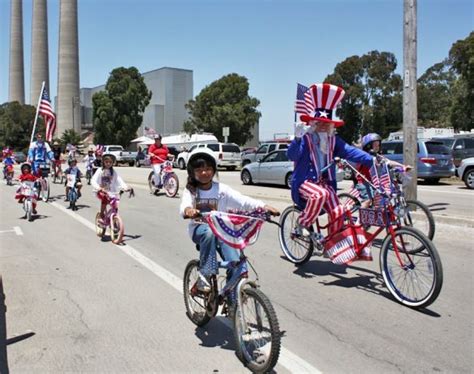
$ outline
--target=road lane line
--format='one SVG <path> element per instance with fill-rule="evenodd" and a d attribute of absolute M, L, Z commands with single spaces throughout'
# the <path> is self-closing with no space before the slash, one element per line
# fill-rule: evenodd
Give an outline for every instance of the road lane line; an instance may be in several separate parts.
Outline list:
<path fill-rule="evenodd" d="M 126 254 L 142 265 L 182 294 L 183 292 L 183 281 L 178 277 L 139 252 L 130 245 L 126 244 L 122 246 L 116 246 Z M 321 374 L 321 372 L 309 363 L 297 355 L 282 346 L 281 347 L 280 356 L 277 365 L 280 365 L 284 367 L 292 373 L 308 373 Z M 55 202 L 52 202 L 48 204 L 67 214 L 88 228 L 95 232 L 95 224 L 76 213 Z"/>
<path fill-rule="evenodd" d="M 23 236 L 23 233 L 20 227 L 16 226 L 13 227 L 13 228 L 17 236 Z"/>
<path fill-rule="evenodd" d="M 434 192 L 442 194 L 448 193 L 449 194 L 463 195 L 470 196 L 470 197 L 474 196 L 474 193 L 465 191 L 452 191 L 440 190 L 425 188 L 420 188 L 419 186 L 419 191 L 417 192 L 425 192 L 423 191 L 430 192 Z"/>

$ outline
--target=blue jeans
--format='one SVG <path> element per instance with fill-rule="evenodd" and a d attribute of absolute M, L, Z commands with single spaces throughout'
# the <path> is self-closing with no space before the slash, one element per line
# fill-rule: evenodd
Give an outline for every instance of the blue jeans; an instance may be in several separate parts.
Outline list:
<path fill-rule="evenodd" d="M 192 239 L 194 243 L 199 245 L 200 249 L 200 273 L 207 278 L 214 274 L 218 273 L 217 251 L 225 261 L 239 261 L 240 257 L 240 251 L 231 247 L 223 242 L 218 240 L 212 232 L 209 226 L 205 224 L 199 224 L 195 230 Z M 232 276 L 236 269 L 232 268 L 228 274 L 228 280 Z M 220 247 L 218 249 L 218 242 Z"/>

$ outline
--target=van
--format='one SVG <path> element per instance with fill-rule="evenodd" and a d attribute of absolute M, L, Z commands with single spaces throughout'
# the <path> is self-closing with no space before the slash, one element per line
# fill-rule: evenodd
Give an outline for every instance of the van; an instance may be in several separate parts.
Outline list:
<path fill-rule="evenodd" d="M 219 167 L 223 167 L 229 170 L 235 170 L 239 165 L 240 167 L 241 157 L 240 150 L 239 146 L 233 143 L 209 143 L 205 144 L 198 144 L 194 145 L 187 151 L 182 152 L 178 155 L 177 160 L 177 164 L 181 169 L 185 169 L 191 152 L 195 151 L 200 148 L 207 148 L 214 152 L 218 168 Z"/>
<path fill-rule="evenodd" d="M 454 175 L 455 169 L 450 149 L 444 145 L 441 141 L 433 140 L 419 140 L 417 146 L 417 155 L 418 159 L 417 164 L 417 172 L 418 178 L 423 179 L 430 183 L 438 183 L 441 178 L 448 178 Z M 382 141 L 382 152 L 385 157 L 396 162 L 403 163 L 403 141 Z"/>
<path fill-rule="evenodd" d="M 450 149 L 451 149 L 454 161 L 454 166 L 459 167 L 462 160 L 467 158 L 474 157 L 474 137 L 469 137 L 464 137 L 437 138 L 430 139 L 436 141 L 440 141 Z"/>

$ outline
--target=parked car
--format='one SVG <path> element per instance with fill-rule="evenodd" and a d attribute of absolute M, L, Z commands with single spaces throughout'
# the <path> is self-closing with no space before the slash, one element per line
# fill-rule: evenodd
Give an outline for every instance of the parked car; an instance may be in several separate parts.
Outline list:
<path fill-rule="evenodd" d="M 189 158 L 191 153 L 197 149 L 202 148 L 207 148 L 214 152 L 216 159 L 218 167 L 223 167 L 229 170 L 234 170 L 240 165 L 241 159 L 240 152 L 240 148 L 236 144 L 232 143 L 207 143 L 205 144 L 198 144 L 194 145 L 187 151 L 182 152 L 178 154 L 177 159 L 177 164 L 181 169 L 185 169 Z"/>
<path fill-rule="evenodd" d="M 133 166 L 135 162 L 135 160 L 137 156 L 137 152 L 126 151 L 121 145 L 105 145 L 104 147 L 103 154 L 111 154 L 114 158 L 114 164 L 122 164 L 127 163 L 131 166 Z"/>
<path fill-rule="evenodd" d="M 448 178 L 454 175 L 455 169 L 450 149 L 441 142 L 437 140 L 419 140 L 417 146 L 417 153 L 418 157 L 417 166 L 417 173 L 419 178 L 431 183 L 438 183 L 441 178 Z M 391 160 L 403 163 L 403 141 L 384 141 L 382 144 L 382 152 L 384 156 Z"/>
<path fill-rule="evenodd" d="M 474 157 L 470 157 L 462 160 L 460 165 L 456 170 L 456 176 L 460 177 L 464 182 L 467 188 L 472 189 L 474 189 Z"/>
<path fill-rule="evenodd" d="M 462 160 L 467 158 L 474 157 L 474 137 L 469 137 L 460 137 L 438 138 L 434 138 L 430 140 L 441 142 L 451 150 L 453 157 L 455 166 L 458 167 L 460 166 Z"/>
<path fill-rule="evenodd" d="M 267 155 L 272 152 L 276 150 L 287 149 L 290 142 L 271 142 L 269 143 L 264 143 L 257 149 L 255 151 L 242 154 L 242 158 L 241 163 L 242 163 L 242 167 L 253 162 L 263 159 Z"/>
<path fill-rule="evenodd" d="M 26 162 L 27 158 L 27 156 L 22 152 L 13 152 L 13 156 L 16 162 L 16 163 L 20 164 Z"/>
<path fill-rule="evenodd" d="M 286 153 L 286 149 L 271 152 L 262 159 L 256 162 L 251 163 L 244 166 L 241 172 L 241 180 L 244 185 L 263 183 L 284 185 L 291 189 L 291 180 L 294 167 L 294 162 L 289 160 Z M 337 167 L 336 172 L 336 179 L 339 183 L 344 177 L 344 169 Z"/>

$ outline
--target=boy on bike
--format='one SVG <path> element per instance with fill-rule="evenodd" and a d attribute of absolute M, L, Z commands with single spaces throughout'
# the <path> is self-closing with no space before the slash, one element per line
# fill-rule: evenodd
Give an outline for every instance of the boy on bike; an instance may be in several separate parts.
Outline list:
<path fill-rule="evenodd" d="M 81 180 L 82 174 L 78 167 L 77 166 L 77 160 L 75 159 L 69 159 L 68 162 L 69 167 L 65 170 L 66 180 L 65 184 L 66 188 L 66 192 L 65 190 L 66 195 L 65 202 L 69 201 L 69 192 L 70 188 L 68 185 L 68 175 L 75 176 L 75 186 L 77 189 L 77 197 L 80 198 L 81 196 L 81 191 L 82 185 Z"/>
<path fill-rule="evenodd" d="M 332 164 L 334 157 L 339 157 L 368 166 L 372 165 L 372 157 L 365 152 L 349 145 L 335 134 L 335 128 L 344 125 L 344 121 L 333 119 L 333 112 L 342 99 L 345 93 L 342 88 L 326 83 L 320 83 L 310 86 L 305 95 L 305 109 L 298 109 L 298 113 L 303 113 L 300 118 L 303 123 L 296 125 L 295 138 L 288 147 L 287 154 L 289 159 L 295 162 L 291 190 L 292 198 L 295 203 L 302 211 L 298 220 L 297 235 L 310 236 L 310 228 L 317 218 L 323 208 L 328 213 L 330 225 L 328 229 L 330 233 L 339 231 L 343 223 L 340 218 L 345 210 L 339 203 L 336 192 L 337 186 L 335 171 L 335 164 Z M 321 171 L 330 165 L 324 172 Z"/>
<path fill-rule="evenodd" d="M 13 156 L 14 155 L 10 153 L 3 159 L 4 167 L 3 169 L 4 179 L 6 179 L 8 174 L 10 174 L 13 176 L 14 171 L 13 167 L 15 163 L 15 161 Z"/>
<path fill-rule="evenodd" d="M 92 177 L 94 168 L 94 163 L 96 159 L 94 152 L 91 148 L 90 150 L 89 148 L 88 153 L 83 159 L 83 163 L 84 161 L 86 164 L 86 175 L 88 179 L 89 181 L 91 177 Z M 89 173 L 90 177 L 88 176 L 87 176 Z"/>
<path fill-rule="evenodd" d="M 161 173 L 164 162 L 168 159 L 169 151 L 166 145 L 162 144 L 161 141 L 162 138 L 160 134 L 155 134 L 154 137 L 155 143 L 150 146 L 148 150 L 148 155 L 150 156 L 150 160 L 154 171 L 154 184 L 156 188 L 161 188 Z"/>
<path fill-rule="evenodd" d="M 180 207 L 180 213 L 183 218 L 197 218 L 201 212 L 208 212 L 212 210 L 217 210 L 226 212 L 231 209 L 246 210 L 251 210 L 262 208 L 275 215 L 279 214 L 278 210 L 260 201 L 243 195 L 224 184 L 214 181 L 214 177 L 217 172 L 217 163 L 211 151 L 203 150 L 192 155 L 188 161 L 187 169 L 188 181 L 184 191 Z M 188 232 L 193 242 L 199 246 L 200 254 L 200 275 L 197 287 L 199 291 L 206 292 L 210 291 L 209 279 L 213 274 L 217 274 L 217 250 L 225 261 L 239 261 L 238 251 L 216 238 L 209 226 L 199 221 L 191 220 L 188 227 Z M 228 275 L 228 279 L 232 278 L 233 270 Z"/>
<path fill-rule="evenodd" d="M 62 149 L 58 141 L 54 141 L 53 145 L 51 149 L 53 153 L 53 168 L 55 175 L 59 175 L 59 171 L 61 170 L 61 159 Z"/>
<path fill-rule="evenodd" d="M 26 163 L 25 163 L 21 165 L 21 173 L 18 179 L 21 182 L 27 181 L 34 182 L 38 179 L 33 173 L 32 175 L 32 168 L 30 164 Z M 23 203 L 23 199 L 26 197 L 21 194 L 21 185 L 17 190 L 16 192 L 15 199 L 17 199 L 19 204 Z M 37 214 L 36 205 L 37 207 L 36 197 L 33 197 L 32 204 L 32 213 L 36 215 Z"/>
<path fill-rule="evenodd" d="M 44 142 L 43 138 L 41 134 L 37 134 L 36 138 L 36 142 L 32 142 L 29 149 L 28 154 L 28 162 L 31 162 L 32 168 L 34 174 L 39 177 L 41 173 L 39 169 L 39 165 L 46 162 L 48 160 L 53 160 L 54 156 L 48 143 Z"/>

